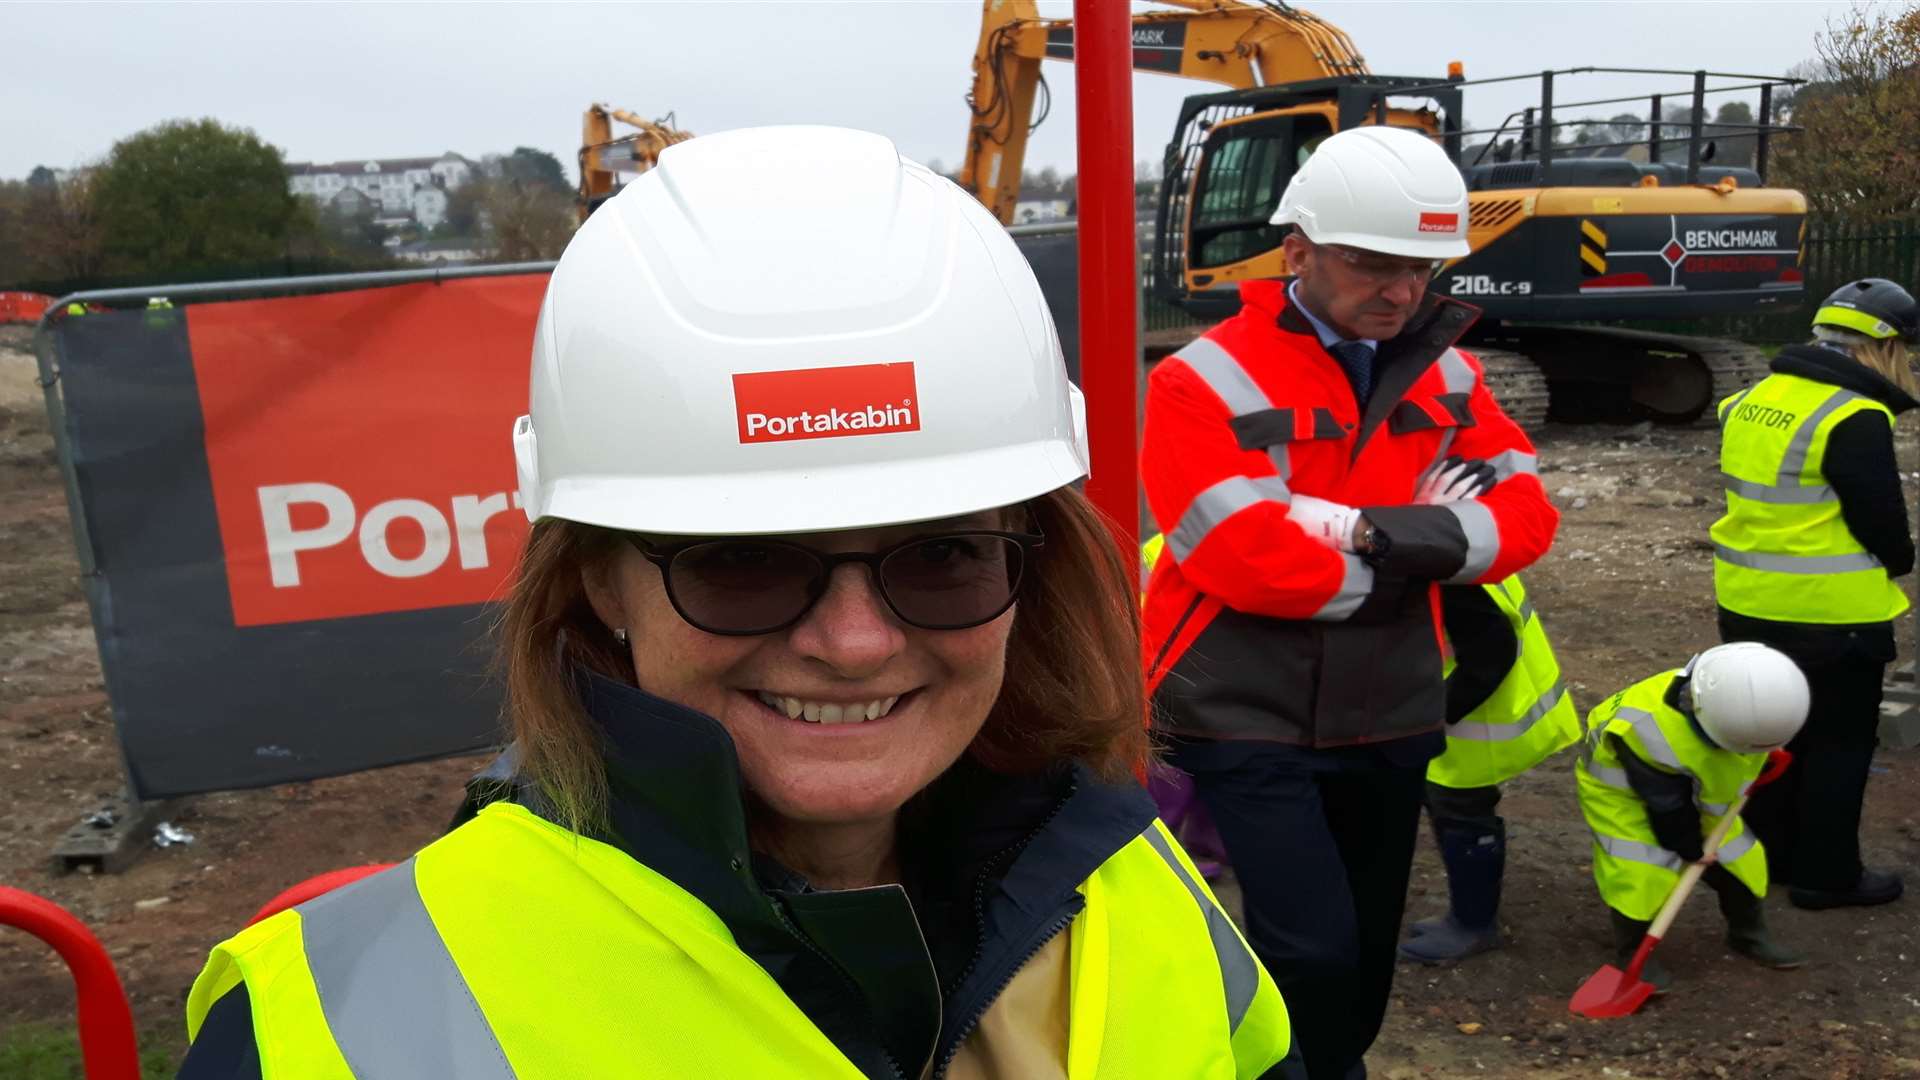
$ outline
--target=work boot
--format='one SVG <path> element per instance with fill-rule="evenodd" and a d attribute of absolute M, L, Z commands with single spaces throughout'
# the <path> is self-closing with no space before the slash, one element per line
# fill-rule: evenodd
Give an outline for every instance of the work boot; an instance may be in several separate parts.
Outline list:
<path fill-rule="evenodd" d="M 1610 921 L 1615 943 L 1615 965 L 1624 972 L 1629 966 L 1650 926 L 1650 922 L 1632 919 L 1609 907 Z M 1671 977 L 1656 955 L 1648 956 L 1639 977 L 1653 986 L 1655 995 L 1665 994 L 1671 986 Z"/>
<path fill-rule="evenodd" d="M 1852 888 L 1835 890 L 1794 887 L 1789 889 L 1789 900 L 1795 906 L 1809 911 L 1851 906 L 1870 906 L 1888 903 L 1900 898 L 1904 889 L 1902 878 L 1894 873 L 1864 868 L 1857 882 Z"/>
<path fill-rule="evenodd" d="M 1504 869 L 1505 841 L 1504 822 L 1490 829 L 1452 824 L 1436 829 L 1449 884 L 1450 910 L 1444 917 L 1415 924 L 1408 939 L 1399 947 L 1401 956 L 1425 964 L 1448 964 L 1501 946 L 1497 915 Z"/>
<path fill-rule="evenodd" d="M 1763 902 L 1741 885 L 1731 899 L 1723 894 L 1721 908 L 1728 922 L 1727 944 L 1735 952 L 1765 967 L 1781 970 L 1791 970 L 1805 965 L 1806 957 L 1774 941 L 1766 925 Z"/>

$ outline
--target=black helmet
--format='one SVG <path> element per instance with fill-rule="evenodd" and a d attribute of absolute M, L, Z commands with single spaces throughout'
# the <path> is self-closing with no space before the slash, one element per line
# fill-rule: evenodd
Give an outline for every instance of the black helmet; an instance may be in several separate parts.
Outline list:
<path fill-rule="evenodd" d="M 1869 278 L 1852 282 L 1833 292 L 1822 304 L 1815 314 L 1813 324 L 1839 327 L 1876 339 L 1899 338 L 1909 344 L 1920 344 L 1920 303 L 1906 289 L 1887 279 Z"/>

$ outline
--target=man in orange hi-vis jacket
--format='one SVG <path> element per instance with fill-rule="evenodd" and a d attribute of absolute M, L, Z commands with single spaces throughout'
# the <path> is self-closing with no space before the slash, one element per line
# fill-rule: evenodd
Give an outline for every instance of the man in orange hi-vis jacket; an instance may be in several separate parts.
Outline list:
<path fill-rule="evenodd" d="M 1460 175 L 1436 143 L 1410 130 L 1363 126 L 1331 136 L 1289 182 L 1272 222 L 1296 226 L 1283 243 L 1296 279 L 1242 284 L 1243 309 L 1153 370 L 1147 397 L 1142 472 L 1148 505 L 1168 541 L 1146 587 L 1144 648 L 1155 726 L 1213 814 L 1245 895 L 1247 936 L 1284 993 L 1313 1080 L 1361 1076 L 1388 999 L 1426 763 L 1445 746 L 1439 584 L 1497 581 L 1525 568 L 1549 549 L 1558 519 L 1538 479 L 1533 446 L 1487 391 L 1478 362 L 1453 345 L 1478 316 L 1475 309 L 1425 292 L 1439 262 L 1466 255 L 1467 195 Z"/>

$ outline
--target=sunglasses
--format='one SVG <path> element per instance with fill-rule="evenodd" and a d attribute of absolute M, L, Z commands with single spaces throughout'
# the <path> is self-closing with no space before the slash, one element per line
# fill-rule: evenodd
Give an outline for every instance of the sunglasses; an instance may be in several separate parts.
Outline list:
<path fill-rule="evenodd" d="M 866 566 L 886 606 L 906 625 L 929 630 L 958 630 L 982 625 L 1000 616 L 1015 603 L 1030 553 L 1043 545 L 1043 535 L 989 530 L 967 530 L 915 537 L 876 552 L 829 553 L 779 539 L 733 538 L 657 547 L 640 536 L 627 536 L 636 550 L 660 569 L 670 604 L 687 623 L 705 632 L 725 636 L 748 636 L 778 632 L 800 622 L 825 593 L 835 568 L 850 563 Z"/>

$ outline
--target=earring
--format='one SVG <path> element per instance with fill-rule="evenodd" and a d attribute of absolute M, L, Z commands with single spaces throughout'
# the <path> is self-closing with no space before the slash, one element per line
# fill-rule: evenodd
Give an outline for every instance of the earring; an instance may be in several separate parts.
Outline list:
<path fill-rule="evenodd" d="M 620 645 L 625 646 L 629 644 L 629 633 L 627 629 L 623 628 L 617 628 L 613 630 L 613 636 Z"/>

